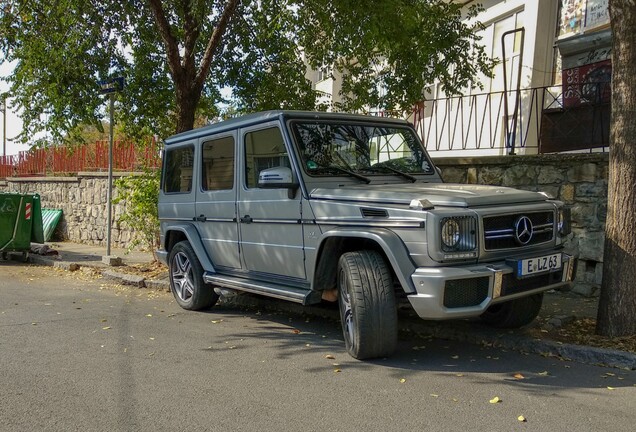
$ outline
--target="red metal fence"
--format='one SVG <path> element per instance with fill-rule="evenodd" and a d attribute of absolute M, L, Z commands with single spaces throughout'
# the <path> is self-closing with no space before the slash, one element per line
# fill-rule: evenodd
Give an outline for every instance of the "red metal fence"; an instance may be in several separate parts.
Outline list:
<path fill-rule="evenodd" d="M 80 172 L 99 172 L 108 170 L 108 141 L 98 141 L 94 143 L 75 147 L 59 146 L 21 151 L 15 156 L 0 156 L 0 178 L 32 176 L 61 175 L 68 175 Z M 129 141 L 115 141 L 113 147 L 113 171 L 137 171 L 146 168 L 157 168 L 161 166 L 160 151 L 155 139 L 144 145 L 138 145 Z"/>

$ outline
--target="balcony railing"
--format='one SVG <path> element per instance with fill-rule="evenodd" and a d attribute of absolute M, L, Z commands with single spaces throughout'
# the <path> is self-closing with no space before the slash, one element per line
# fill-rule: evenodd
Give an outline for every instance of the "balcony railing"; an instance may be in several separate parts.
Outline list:
<path fill-rule="evenodd" d="M 583 150 L 606 151 L 609 144 L 609 82 L 579 85 L 575 88 L 570 86 L 564 95 L 562 86 L 546 87 L 454 97 L 425 101 L 416 107 L 411 118 L 427 150 L 434 156 L 457 156 L 459 151 L 464 155 L 484 155 L 529 154 Z M 506 117 L 506 98 L 509 107 L 519 106 L 517 110 L 511 109 Z"/>

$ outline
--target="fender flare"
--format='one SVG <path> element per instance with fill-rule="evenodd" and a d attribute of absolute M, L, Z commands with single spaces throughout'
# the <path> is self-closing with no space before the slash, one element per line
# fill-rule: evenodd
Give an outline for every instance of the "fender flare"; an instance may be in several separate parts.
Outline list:
<path fill-rule="evenodd" d="M 183 233 L 195 252 L 205 272 L 209 272 L 216 273 L 214 266 L 204 247 L 197 229 L 192 224 L 185 223 L 181 224 L 171 224 L 167 229 L 165 235 L 166 239 L 171 231 L 177 231 Z"/>
<path fill-rule="evenodd" d="M 416 268 L 411 259 L 407 249 L 400 237 L 392 231 L 384 228 L 377 228 L 365 227 L 363 231 L 352 227 L 333 228 L 323 233 L 317 246 L 318 254 L 322 252 L 324 243 L 328 239 L 336 237 L 360 238 L 372 241 L 380 246 L 388 260 L 388 264 L 392 267 L 403 289 L 407 293 L 417 293 L 413 282 L 410 276 L 415 272 Z"/>

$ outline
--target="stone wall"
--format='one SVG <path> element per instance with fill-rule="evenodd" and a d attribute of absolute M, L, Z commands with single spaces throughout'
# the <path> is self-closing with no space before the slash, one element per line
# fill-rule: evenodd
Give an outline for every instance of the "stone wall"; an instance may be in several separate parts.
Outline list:
<path fill-rule="evenodd" d="M 439 158 L 434 160 L 442 171 L 444 180 L 449 182 L 499 185 L 544 192 L 572 206 L 573 232 L 568 239 L 568 245 L 578 252 L 580 260 L 577 271 L 576 291 L 589 295 L 597 294 L 601 282 L 604 238 L 604 227 L 607 209 L 608 153 L 525 156 L 504 156 L 461 158 Z M 6 182 L 0 182 L 0 190 L 40 193 L 44 208 L 62 208 L 64 215 L 58 230 L 62 238 L 71 241 L 105 246 L 106 234 L 106 212 L 107 176 L 102 173 L 81 173 L 77 177 L 61 178 L 34 178 L 10 179 Z M 127 247 L 131 240 L 131 232 L 116 222 L 125 209 L 124 205 L 116 205 L 113 210 L 114 218 L 112 233 L 112 247 Z"/>
<path fill-rule="evenodd" d="M 604 240 L 604 228 L 607 210 L 608 153 L 594 153 L 592 154 L 565 154 L 522 156 L 509 156 L 458 158 L 439 158 L 434 160 L 442 171 L 442 176 L 446 182 L 500 185 L 535 191 L 543 191 L 571 206 L 572 212 L 573 233 L 568 237 L 567 245 L 579 253 L 579 261 L 576 278 L 575 291 L 585 295 L 597 295 L 601 283 Z"/>
<path fill-rule="evenodd" d="M 63 209 L 63 215 L 54 235 L 54 239 L 65 240 L 80 243 L 106 246 L 107 234 L 106 222 L 107 218 L 107 197 L 108 181 L 106 173 L 79 173 L 78 177 L 53 177 L 11 178 L 0 182 L 0 191 L 23 193 L 39 193 L 41 200 L 42 208 Z M 111 231 L 111 246 L 125 248 L 130 244 L 132 237 L 131 231 L 117 222 L 118 218 L 125 210 L 125 204 L 121 203 L 113 206 L 112 212 L 113 220 Z M 117 178 L 131 173 L 118 173 L 113 177 Z M 113 197 L 117 197 L 117 189 L 113 188 Z"/>

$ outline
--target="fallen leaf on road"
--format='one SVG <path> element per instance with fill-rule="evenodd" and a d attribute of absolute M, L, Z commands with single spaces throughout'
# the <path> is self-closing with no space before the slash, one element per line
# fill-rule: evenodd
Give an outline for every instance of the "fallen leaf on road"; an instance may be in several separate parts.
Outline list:
<path fill-rule="evenodd" d="M 431 397 L 437 398 L 440 396 L 437 394 L 430 394 Z"/>
<path fill-rule="evenodd" d="M 607 389 L 610 390 L 615 390 L 615 388 L 613 387 L 608 386 Z"/>
<path fill-rule="evenodd" d="M 454 376 L 458 377 L 462 377 L 465 375 L 461 373 L 459 373 Z"/>
<path fill-rule="evenodd" d="M 523 422 L 527 422 L 527 419 L 523 416 L 518 416 L 518 421 Z"/>
<path fill-rule="evenodd" d="M 103 327 L 102 330 L 109 330 L 112 328 L 109 326 L 105 326 L 107 327 Z"/>
<path fill-rule="evenodd" d="M 223 322 L 223 320 L 212 320 L 211 323 L 216 324 Z"/>
<path fill-rule="evenodd" d="M 104 323 L 107 322 L 107 319 L 100 319 L 100 322 Z"/>
<path fill-rule="evenodd" d="M 501 399 L 499 397 L 495 397 L 489 401 L 492 404 L 496 404 L 501 402 Z"/>
<path fill-rule="evenodd" d="M 539 373 L 536 375 L 543 376 L 548 376 L 549 374 L 549 372 L 548 371 L 544 371 Z"/>
<path fill-rule="evenodd" d="M 406 381 L 406 379 L 402 378 L 398 381 L 401 383 L 405 383 Z"/>
<path fill-rule="evenodd" d="M 459 359 L 459 356 L 458 355 L 454 355 L 450 358 L 455 359 Z"/>
<path fill-rule="evenodd" d="M 335 356 L 330 354 L 324 356 L 326 357 L 324 358 L 329 359 L 335 359 Z"/>
<path fill-rule="evenodd" d="M 334 371 L 332 372 L 336 373 L 340 373 L 341 371 L 341 369 L 334 369 Z"/>
<path fill-rule="evenodd" d="M 148 317 L 152 317 L 152 314 L 147 314 L 144 316 Z"/>
<path fill-rule="evenodd" d="M 293 329 L 292 332 L 294 334 L 299 334 L 300 332 L 301 331 L 297 329 Z"/>
<path fill-rule="evenodd" d="M 518 380 L 522 380 L 525 379 L 524 375 L 521 374 L 521 373 L 517 373 L 513 375 L 513 379 L 514 378 Z"/>

